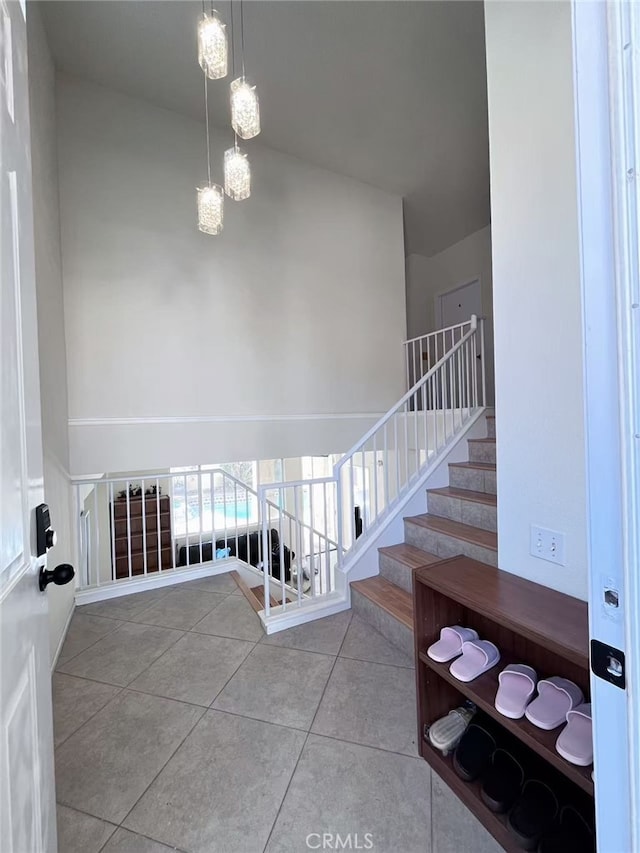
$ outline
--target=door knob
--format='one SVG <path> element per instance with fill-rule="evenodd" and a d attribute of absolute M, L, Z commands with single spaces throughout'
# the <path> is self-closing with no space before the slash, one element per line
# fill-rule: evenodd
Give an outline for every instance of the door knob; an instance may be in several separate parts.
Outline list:
<path fill-rule="evenodd" d="M 39 578 L 39 590 L 44 592 L 48 584 L 52 582 L 58 585 L 63 585 L 71 581 L 75 574 L 74 568 L 69 564 L 62 563 L 52 570 L 40 569 Z"/>

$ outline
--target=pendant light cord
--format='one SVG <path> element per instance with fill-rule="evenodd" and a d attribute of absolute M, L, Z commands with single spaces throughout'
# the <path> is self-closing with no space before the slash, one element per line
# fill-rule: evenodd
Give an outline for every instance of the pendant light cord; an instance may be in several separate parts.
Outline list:
<path fill-rule="evenodd" d="M 232 79 L 235 79 L 235 69 L 236 65 L 235 58 L 235 39 L 234 16 L 234 5 L 233 0 L 230 0 L 230 30 L 231 52 Z"/>
<path fill-rule="evenodd" d="M 207 152 L 207 161 L 208 183 L 211 188 L 211 174 L 210 151 L 210 138 L 209 119 L 208 96 L 208 92 L 207 77 L 205 72 L 204 77 L 204 87 L 205 109 L 206 142 Z"/>
<path fill-rule="evenodd" d="M 230 18 L 231 22 L 230 26 L 231 36 L 231 53 L 232 77 L 235 81 L 236 73 L 236 60 L 235 39 L 234 16 L 234 5 L 233 0 L 230 0 Z M 234 147 L 237 152 L 238 150 L 238 138 L 237 133 L 234 128 Z"/>
<path fill-rule="evenodd" d="M 244 30 L 244 19 L 243 0 L 240 0 L 240 19 L 241 41 L 242 65 L 242 77 L 244 80 L 245 74 L 245 53 Z"/>
<path fill-rule="evenodd" d="M 209 119 L 208 96 L 207 74 L 205 70 L 203 74 L 204 80 L 204 92 L 205 114 L 206 139 L 207 159 L 207 164 L 208 184 L 211 188 L 211 176 L 210 153 L 210 138 Z M 203 19 L 206 15 L 205 0 L 202 0 L 202 9 Z"/>

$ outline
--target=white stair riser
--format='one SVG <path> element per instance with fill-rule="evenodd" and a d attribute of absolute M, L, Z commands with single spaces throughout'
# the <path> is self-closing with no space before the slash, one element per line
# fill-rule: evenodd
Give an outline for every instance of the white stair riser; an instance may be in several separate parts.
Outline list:
<path fill-rule="evenodd" d="M 436 554 L 444 559 L 452 556 L 464 555 L 497 568 L 497 552 L 491 549 L 459 539 L 447 534 L 425 528 L 406 519 L 405 524 L 405 542 L 430 553 Z"/>
<path fill-rule="evenodd" d="M 496 443 L 492 441 L 490 442 L 482 442 L 468 441 L 469 453 L 469 461 L 496 464 Z"/>
<path fill-rule="evenodd" d="M 492 532 L 497 532 L 497 507 L 471 500 L 444 495 L 427 493 L 427 501 L 429 514 L 459 522 Z"/>
<path fill-rule="evenodd" d="M 413 660 L 415 653 L 413 631 L 382 608 L 360 593 L 352 587 L 351 592 L 352 611 L 373 627 L 395 646 L 399 648 Z"/>
<path fill-rule="evenodd" d="M 496 494 L 496 473 L 494 470 L 486 471 L 481 469 L 465 468 L 450 466 L 449 471 L 449 485 L 454 488 L 459 488 L 482 492 L 489 494 Z"/>

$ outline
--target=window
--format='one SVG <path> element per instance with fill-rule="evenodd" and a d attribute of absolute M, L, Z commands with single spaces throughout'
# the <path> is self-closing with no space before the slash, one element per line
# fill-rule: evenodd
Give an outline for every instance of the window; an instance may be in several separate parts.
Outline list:
<path fill-rule="evenodd" d="M 244 531 L 258 524 L 258 489 L 261 484 L 282 482 L 286 479 L 308 479 L 331 476 L 334 464 L 340 455 L 219 463 L 170 469 L 174 532 L 179 536 L 207 534 L 235 530 Z M 314 489 L 314 522 L 324 530 L 324 489 L 317 485 Z M 275 489 L 267 491 L 267 499 L 279 507 L 281 492 Z M 328 513 L 332 519 L 335 512 L 332 491 L 327 491 Z M 305 500 L 305 506 L 300 508 L 308 524 L 311 515 L 309 501 Z M 333 521 L 328 535 L 335 537 Z"/>
<path fill-rule="evenodd" d="M 252 462 L 238 462 L 219 465 L 213 464 L 171 469 L 172 501 L 174 530 L 177 535 L 212 533 L 255 525 L 258 519 L 257 497 L 254 492 L 256 481 L 256 464 Z M 226 478 L 221 470 L 230 475 Z"/>

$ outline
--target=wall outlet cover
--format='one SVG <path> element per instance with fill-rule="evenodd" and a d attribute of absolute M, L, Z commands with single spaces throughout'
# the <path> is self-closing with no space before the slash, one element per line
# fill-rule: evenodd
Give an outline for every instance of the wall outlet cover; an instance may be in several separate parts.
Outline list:
<path fill-rule="evenodd" d="M 532 556 L 560 565 L 565 565 L 565 537 L 564 533 L 541 527 L 535 525 L 531 525 L 530 532 L 530 552 Z"/>

